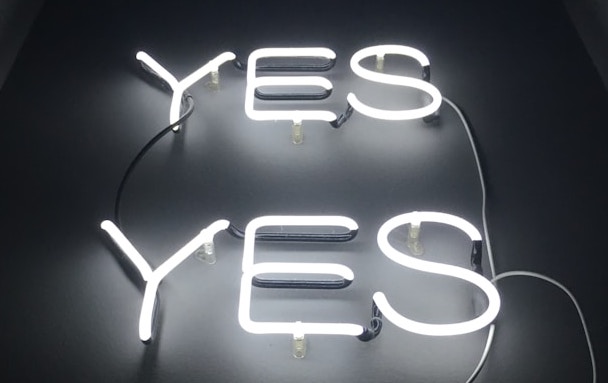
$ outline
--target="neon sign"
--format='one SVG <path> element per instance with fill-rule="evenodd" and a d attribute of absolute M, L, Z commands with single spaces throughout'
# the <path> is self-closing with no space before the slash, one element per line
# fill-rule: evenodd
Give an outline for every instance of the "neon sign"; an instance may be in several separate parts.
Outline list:
<path fill-rule="evenodd" d="M 304 101 L 325 99 L 332 93 L 333 85 L 327 78 L 320 76 L 258 76 L 257 71 L 274 72 L 323 72 L 332 69 L 335 63 L 336 55 L 331 49 L 322 47 L 306 48 L 264 48 L 253 51 L 249 56 L 246 65 L 240 63 L 233 52 L 224 52 L 179 82 L 171 73 L 145 52 L 138 52 L 136 57 L 146 69 L 162 79 L 171 89 L 173 93 L 170 109 L 169 123 L 174 124 L 178 120 L 182 98 L 187 89 L 208 74 L 212 75 L 212 84 L 217 85 L 219 78 L 219 66 L 231 60 L 236 66 L 247 71 L 247 84 L 245 94 L 244 111 L 249 118 L 256 121 L 292 121 L 292 140 L 296 145 L 303 142 L 302 123 L 306 120 L 328 121 L 334 128 L 338 128 L 349 119 L 354 111 L 375 119 L 386 120 L 407 120 L 430 117 L 439 110 L 442 100 L 441 94 L 437 88 L 430 83 L 430 62 L 422 52 L 414 48 L 400 45 L 380 45 L 361 49 L 353 55 L 350 61 L 350 67 L 356 75 L 366 80 L 383 84 L 417 89 L 432 98 L 428 104 L 415 109 L 387 110 L 365 104 L 352 92 L 347 95 L 347 105 L 346 112 L 339 116 L 334 112 L 326 110 L 259 110 L 255 108 L 255 100 L 275 101 L 280 100 L 293 100 Z M 365 58 L 375 56 L 378 63 L 377 69 L 382 69 L 386 55 L 399 55 L 413 58 L 422 66 L 421 79 L 406 76 L 375 72 L 361 66 L 360 62 Z M 289 64 L 259 65 L 260 60 L 280 58 L 321 59 L 327 60 L 320 64 Z M 322 88 L 321 93 L 293 92 L 293 87 Z M 291 92 L 279 93 L 270 93 L 261 91 L 263 87 L 286 88 Z M 173 131 L 179 131 L 179 125 L 173 127 Z"/>
<path fill-rule="evenodd" d="M 365 104 L 352 92 L 348 94 L 346 112 L 340 115 L 326 110 L 259 110 L 255 108 L 255 100 L 270 101 L 293 100 L 301 101 L 326 99 L 332 93 L 333 85 L 327 78 L 319 76 L 258 76 L 258 72 L 324 72 L 332 69 L 337 55 L 329 48 L 263 48 L 251 53 L 246 65 L 237 60 L 233 52 L 224 52 L 180 81 L 145 52 L 139 52 L 136 57 L 145 69 L 163 81 L 172 92 L 168 126 L 161 133 L 176 132 L 192 112 L 192 103 L 188 103 L 187 111 L 180 116 L 182 101 L 192 99 L 186 90 L 207 75 L 211 75 L 211 86 L 217 88 L 219 84 L 219 67 L 231 60 L 237 68 L 248 71 L 244 110 L 249 118 L 256 121 L 283 120 L 292 121 L 292 142 L 302 143 L 302 121 L 307 120 L 325 121 L 335 128 L 341 127 L 355 111 L 373 119 L 386 120 L 401 120 L 422 119 L 427 123 L 435 118 L 443 100 L 450 105 L 459 116 L 468 134 L 476 160 L 482 189 L 483 220 L 492 277 L 491 281 L 483 276 L 481 268 L 482 236 L 475 227 L 460 217 L 438 212 L 412 212 L 395 216 L 384 223 L 377 233 L 377 243 L 380 251 L 392 261 L 402 266 L 424 272 L 460 279 L 474 285 L 482 291 L 487 299 L 484 312 L 472 319 L 456 323 L 434 324 L 415 321 L 396 311 L 381 290 L 373 294 L 371 319 L 368 326 L 351 323 L 285 322 L 260 322 L 252 320 L 250 314 L 253 287 L 279 289 L 346 289 L 355 279 L 355 273 L 346 265 L 335 263 L 269 262 L 254 263 L 255 242 L 260 241 L 314 242 L 347 242 L 357 236 L 358 226 L 354 220 L 340 216 L 266 216 L 253 219 L 244 232 L 226 220 L 219 220 L 212 223 L 154 270 L 115 224 L 107 219 L 100 226 L 135 266 L 146 283 L 139 319 L 139 338 L 146 343 L 152 339 L 157 291 L 162 280 L 193 253 L 208 263 L 215 263 L 214 236 L 223 230 L 244 241 L 238 313 L 238 321 L 244 331 L 254 334 L 291 334 L 293 338 L 293 356 L 303 358 L 306 352 L 305 336 L 309 334 L 353 336 L 364 342 L 374 339 L 380 334 L 384 318 L 402 330 L 430 336 L 448 336 L 470 333 L 490 325 L 484 355 L 468 382 L 477 376 L 488 354 L 494 334 L 494 321 L 500 309 L 501 299 L 493 283 L 501 279 L 514 276 L 527 276 L 543 279 L 562 289 L 572 300 L 581 319 L 591 358 L 594 382 L 596 378 L 595 361 L 588 331 L 580 307 L 571 293 L 557 281 L 537 273 L 518 271 L 495 273 L 485 217 L 485 186 L 480 163 L 470 129 L 460 109 L 450 100 L 442 97 L 438 89 L 430 83 L 430 64 L 428 58 L 417 49 L 400 45 L 378 45 L 358 50 L 350 59 L 351 70 L 360 78 L 386 85 L 413 88 L 426 95 L 423 106 L 414 109 L 386 110 Z M 423 222 L 432 222 L 452 226 L 464 232 L 472 242 L 471 270 L 443 263 L 425 261 L 416 257 L 424 252 L 418 236 Z M 385 55 L 399 55 L 413 58 L 422 68 L 421 78 L 383 73 Z M 321 234 L 284 232 L 262 232 L 261 228 L 270 226 L 319 227 L 339 227 L 346 231 Z M 399 226 L 409 226 L 407 245 L 410 255 L 393 247 L 388 238 L 390 233 Z M 146 145 L 131 164 L 120 186 L 115 207 L 116 223 L 121 190 L 133 167 L 150 146 Z M 279 58 L 316 59 L 308 63 L 259 64 L 265 60 Z M 375 55 L 376 71 L 364 68 L 360 62 Z M 288 92 L 266 91 L 287 88 Z M 309 91 L 293 91 L 300 87 Z M 311 87 L 322 91 L 310 92 Z"/>
<path fill-rule="evenodd" d="M 256 322 L 250 316 L 252 287 L 303 289 L 340 289 L 348 287 L 355 278 L 354 272 L 345 265 L 336 263 L 254 262 L 255 241 L 326 242 L 344 242 L 353 239 L 359 229 L 356 222 L 345 216 L 268 216 L 252 219 L 244 233 L 224 219 L 214 222 L 154 270 L 112 221 L 103 221 L 101 226 L 135 266 L 146 284 L 139 321 L 139 336 L 143 342 L 151 341 L 156 296 L 160 282 L 182 262 L 199 249 L 214 259 L 213 236 L 224 230 L 244 241 L 242 273 L 238 314 L 239 323 L 245 331 L 255 334 L 292 334 L 295 340 L 302 340 L 306 334 L 330 334 L 354 336 L 363 341 L 374 339 L 381 331 L 383 316 L 401 329 L 422 334 L 439 336 L 463 334 L 478 330 L 493 322 L 500 308 L 500 298 L 495 288 L 480 272 L 481 256 L 481 235 L 471 224 L 459 217 L 437 212 L 413 212 L 392 218 L 379 229 L 377 241 L 380 251 L 393 261 L 403 266 L 421 271 L 458 278 L 473 284 L 483 291 L 489 302 L 485 312 L 471 320 L 459 323 L 431 324 L 413 321 L 396 312 L 383 292 L 375 292 L 372 301 L 372 316 L 369 327 L 354 323 Z M 287 120 L 293 123 L 293 141 L 298 144 L 302 140 L 301 127 L 303 120 L 317 120 L 329 122 L 335 128 L 340 127 L 355 110 L 373 119 L 388 120 L 407 120 L 427 117 L 436 113 L 442 102 L 441 94 L 430 82 L 430 64 L 428 58 L 417 49 L 399 45 L 380 45 L 362 49 L 355 53 L 350 60 L 350 67 L 356 75 L 366 80 L 383 84 L 417 89 L 431 98 L 425 105 L 416 109 L 386 110 L 370 106 L 360 101 L 354 93 L 348 93 L 348 109 L 341 117 L 328 110 L 256 110 L 253 99 L 268 101 L 285 100 L 323 100 L 332 93 L 333 84 L 325 77 L 308 75 L 296 76 L 258 76 L 258 72 L 321 72 L 331 70 L 335 63 L 336 54 L 328 48 L 267 48 L 255 50 L 250 54 L 246 66 L 238 61 L 233 52 L 224 52 L 180 81 L 145 52 L 139 52 L 136 57 L 148 71 L 162 79 L 173 92 L 168 121 L 174 125 L 179 123 L 181 103 L 187 89 L 210 73 L 213 83 L 217 86 L 219 66 L 232 60 L 238 68 L 247 70 L 247 82 L 244 111 L 249 118 L 256 121 Z M 473 244 L 471 258 L 474 271 L 451 265 L 421 260 L 396 250 L 388 241 L 388 233 L 398 226 L 410 225 L 411 239 L 417 238 L 421 223 L 426 221 L 442 223 L 459 228 L 469 236 Z M 421 79 L 372 71 L 361 66 L 360 62 L 368 57 L 376 56 L 377 70 L 382 70 L 385 55 L 399 55 L 413 58 L 422 68 Z M 324 227 L 330 226 L 342 228 L 345 232 L 337 234 L 265 233 L 260 228 L 271 226 Z M 285 63 L 259 64 L 276 59 L 316 59 L 309 63 Z M 275 275 L 306 275 L 317 278 L 283 279 Z M 299 92 L 294 90 L 302 87 L 320 89 L 320 92 Z M 266 91 L 269 89 L 286 88 L 288 92 Z M 318 275 L 334 277 L 319 280 Z M 264 275 L 275 276 L 268 280 Z"/>
<path fill-rule="evenodd" d="M 353 271 L 345 265 L 332 263 L 254 262 L 255 239 L 281 241 L 322 241 L 324 237 L 305 237 L 300 234 L 288 235 L 258 234 L 259 229 L 270 226 L 327 227 L 344 227 L 349 233 L 338 235 L 342 242 L 354 238 L 358 229 L 357 223 L 348 217 L 334 216 L 266 216 L 253 219 L 247 226 L 244 236 L 244 242 L 241 285 L 238 312 L 239 323 L 245 331 L 255 334 L 293 334 L 294 338 L 310 334 L 355 336 L 364 341 L 372 340 L 379 332 L 377 322 L 384 316 L 391 322 L 404 330 L 426 335 L 443 336 L 469 333 L 480 329 L 491 323 L 499 313 L 500 297 L 494 286 L 480 274 L 457 266 L 420 260 L 396 250 L 388 243 L 388 235 L 395 227 L 425 221 L 442 223 L 462 229 L 473 241 L 472 264 L 481 260 L 481 236 L 475 227 L 463 219 L 449 214 L 434 212 L 412 212 L 391 218 L 378 231 L 378 247 L 390 259 L 404 266 L 421 271 L 462 279 L 477 286 L 486 294 L 489 303 L 485 312 L 476 318 L 466 322 L 446 324 L 429 324 L 413 321 L 394 311 L 383 292 L 376 292 L 373 296 L 374 307 L 378 307 L 373 315 L 370 328 L 361 325 L 348 323 L 259 322 L 251 321 L 250 314 L 252 285 L 267 288 L 339 289 L 348 287 L 355 278 Z M 151 341 L 154 308 L 158 286 L 163 278 L 197 250 L 207 244 L 212 244 L 215 235 L 224 230 L 234 230 L 226 219 L 214 222 L 154 270 L 150 266 L 114 223 L 106 220 L 100 225 L 139 271 L 146 285 L 139 322 L 139 336 L 143 342 Z M 259 279 L 263 274 L 302 274 L 339 276 L 338 280 Z"/>

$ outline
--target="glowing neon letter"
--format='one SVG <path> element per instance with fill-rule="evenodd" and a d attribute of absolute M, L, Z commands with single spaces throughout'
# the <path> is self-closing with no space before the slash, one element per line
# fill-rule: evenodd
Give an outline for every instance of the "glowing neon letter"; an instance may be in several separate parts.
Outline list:
<path fill-rule="evenodd" d="M 425 335 L 443 336 L 469 333 L 480 329 L 491 323 L 498 314 L 500 307 L 500 297 L 494 285 L 488 280 L 479 274 L 463 268 L 446 264 L 421 260 L 405 254 L 392 247 L 388 240 L 389 233 L 398 226 L 412 223 L 431 222 L 443 223 L 458 228 L 464 232 L 474 241 L 481 241 L 481 235 L 475 227 L 464 219 L 448 214 L 436 212 L 412 212 L 394 217 L 385 222 L 379 230 L 377 237 L 378 244 L 382 252 L 393 261 L 402 265 L 416 270 L 458 278 L 474 284 L 484 292 L 488 299 L 488 306 L 485 312 L 472 320 L 458 323 L 444 324 L 431 324 L 415 321 L 407 318 L 395 311 L 389 303 L 384 293 L 376 292 L 373 296 L 373 300 L 386 318 L 397 326 L 405 330 Z"/>
<path fill-rule="evenodd" d="M 172 124 L 179 120 L 181 102 L 183 94 L 188 88 L 211 72 L 217 72 L 220 65 L 228 61 L 234 60 L 236 57 L 234 53 L 230 52 L 224 52 L 179 82 L 175 77 L 145 52 L 141 51 L 136 54 L 136 59 L 142 62 L 159 75 L 162 79 L 166 81 L 173 91 L 172 102 L 171 101 L 169 123 Z M 176 133 L 179 129 L 179 126 L 175 126 L 173 129 Z"/>
<path fill-rule="evenodd" d="M 321 110 L 256 110 L 254 106 L 255 92 L 256 88 L 264 86 L 314 86 L 323 88 L 326 91 L 330 91 L 333 87 L 330 81 L 323 77 L 317 76 L 274 76 L 256 77 L 256 73 L 257 61 L 262 58 L 275 57 L 319 57 L 334 61 L 336 56 L 333 51 L 327 48 L 263 48 L 253 51 L 248 58 L 247 71 L 247 84 L 245 98 L 245 111 L 248 117 L 255 121 L 282 120 L 289 120 L 295 123 L 300 123 L 304 120 L 320 120 L 329 122 L 334 121 L 338 118 L 333 112 Z"/>
<path fill-rule="evenodd" d="M 364 68 L 360 65 L 360 61 L 367 57 L 373 56 L 382 57 L 386 54 L 397 54 L 411 57 L 417 60 L 421 66 L 426 67 L 430 65 L 428 58 L 419 50 L 409 47 L 398 45 L 380 45 L 366 48 L 360 50 L 353 55 L 350 61 L 350 66 L 354 73 L 363 78 L 372 81 L 391 85 L 395 85 L 415 88 L 427 93 L 432 97 L 432 102 L 428 105 L 416 109 L 391 111 L 372 107 L 361 102 L 352 91 L 347 96 L 347 101 L 354 109 L 363 114 L 370 117 L 383 120 L 407 120 L 421 118 L 430 115 L 439 109 L 441 104 L 442 98 L 438 89 L 427 81 L 410 77 L 375 72 Z"/>
<path fill-rule="evenodd" d="M 141 340 L 145 342 L 150 341 L 152 334 L 152 325 L 154 309 L 158 287 L 162 280 L 176 267 L 186 259 L 204 244 L 212 242 L 216 233 L 227 228 L 230 222 L 224 220 L 218 220 L 203 230 L 194 238 L 169 258 L 154 271 L 147 262 L 120 230 L 113 222 L 106 220 L 101 223 L 101 228 L 106 231 L 115 243 L 132 262 L 137 268 L 146 284 L 139 322 L 139 335 Z"/>
<path fill-rule="evenodd" d="M 357 230 L 357 225 L 351 218 L 336 216 L 266 216 L 253 219 L 246 227 L 242 269 L 244 273 L 242 277 L 238 315 L 239 322 L 242 328 L 248 332 L 256 334 L 291 334 L 295 335 L 314 334 L 329 334 L 359 336 L 364 332 L 364 328 L 360 325 L 345 323 L 276 322 L 255 322 L 251 320 L 250 315 L 252 284 L 252 280 L 255 276 L 263 274 L 314 274 L 337 275 L 347 281 L 351 281 L 355 278 L 352 270 L 343 264 L 319 263 L 260 263 L 254 264 L 254 252 L 256 233 L 259 228 L 267 226 L 340 226 L 353 230 Z"/>

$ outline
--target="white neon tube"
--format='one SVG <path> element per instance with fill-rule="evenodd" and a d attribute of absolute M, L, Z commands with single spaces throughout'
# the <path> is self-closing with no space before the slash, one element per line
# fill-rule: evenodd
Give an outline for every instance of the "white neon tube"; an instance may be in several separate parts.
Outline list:
<path fill-rule="evenodd" d="M 139 51 L 136 55 L 136 59 L 144 63 L 160 76 L 164 80 L 168 83 L 172 90 L 178 89 L 179 85 L 179 81 L 161 65 L 144 51 Z"/>
<path fill-rule="evenodd" d="M 330 122 L 337 119 L 336 114 L 330 111 L 318 110 L 266 110 L 262 111 L 254 109 L 255 95 L 255 89 L 261 86 L 316 86 L 321 87 L 326 90 L 331 90 L 333 87 L 332 83 L 326 78 L 318 76 L 273 76 L 257 77 L 256 73 L 257 61 L 262 58 L 277 57 L 319 57 L 331 60 L 335 59 L 336 55 L 333 51 L 327 48 L 264 48 L 253 51 L 248 58 L 247 71 L 247 83 L 245 97 L 245 112 L 248 117 L 256 121 L 271 121 L 288 120 L 296 123 L 300 123 L 305 120 L 318 120 Z"/>
<path fill-rule="evenodd" d="M 412 320 L 401 315 L 390 305 L 384 293 L 378 291 L 373 295 L 373 299 L 380 310 L 387 319 L 397 326 L 407 331 L 425 335 L 440 336 L 464 334 L 478 330 L 490 324 L 498 314 L 500 307 L 500 296 L 492 283 L 482 276 L 472 271 L 456 266 L 440 263 L 420 260 L 403 253 L 392 246 L 388 240 L 388 236 L 396 227 L 414 222 L 432 222 L 441 223 L 453 226 L 463 231 L 474 241 L 481 240 L 481 235 L 477 229 L 464 219 L 446 213 L 432 212 L 412 212 L 391 218 L 380 227 L 377 237 L 378 245 L 383 253 L 391 260 L 406 267 L 425 272 L 449 276 L 461 279 L 471 283 L 480 288 L 486 295 L 489 303 L 485 312 L 472 320 L 457 323 L 443 324 L 430 324 Z"/>
<path fill-rule="evenodd" d="M 393 111 L 372 107 L 363 103 L 352 92 L 347 95 L 347 101 L 357 111 L 367 116 L 378 119 L 387 120 L 406 120 L 422 118 L 431 114 L 438 110 L 441 104 L 442 100 L 441 94 L 437 88 L 428 82 L 423 80 L 406 76 L 394 75 L 376 72 L 362 67 L 359 63 L 365 58 L 375 56 L 382 57 L 387 54 L 397 54 L 411 57 L 418 61 L 421 66 L 429 66 L 429 59 L 420 51 L 414 48 L 398 45 L 380 45 L 365 48 L 358 51 L 351 57 L 350 66 L 354 73 L 363 78 L 368 80 L 385 84 L 410 87 L 423 91 L 431 96 L 432 102 L 428 105 L 415 109 Z"/>
<path fill-rule="evenodd" d="M 301 85 L 322 87 L 326 90 L 331 90 L 332 86 L 331 82 L 325 78 L 317 76 L 303 76 L 283 77 L 276 76 L 272 77 L 258 77 L 248 82 L 246 89 L 245 102 L 245 111 L 247 116 L 253 120 L 258 121 L 274 121 L 285 120 L 297 122 L 301 122 L 305 120 L 318 120 L 330 122 L 337 119 L 336 114 L 330 111 L 318 110 L 257 110 L 254 108 L 255 96 L 255 89 L 261 86 L 297 86 Z"/>
<path fill-rule="evenodd" d="M 238 315 L 239 323 L 244 330 L 254 334 L 299 334 L 344 335 L 357 336 L 362 334 L 364 329 L 361 325 L 345 323 L 287 322 L 256 322 L 251 320 L 250 315 L 252 283 L 251 282 L 253 277 L 260 274 L 272 273 L 307 274 L 325 274 L 338 275 L 347 280 L 354 280 L 354 274 L 351 269 L 341 264 L 321 263 L 261 263 L 250 266 L 243 274 L 241 282 L 241 288 Z"/>
<path fill-rule="evenodd" d="M 106 220 L 101 223 L 101 228 L 108 233 L 114 242 L 137 268 L 141 275 L 144 281 L 148 281 L 153 272 L 151 268 L 147 262 L 139 252 L 135 248 L 132 244 L 112 221 Z"/>
<path fill-rule="evenodd" d="M 234 60 L 237 56 L 231 52 L 224 52 L 185 78 L 181 81 L 179 81 L 157 62 L 144 52 L 141 51 L 136 54 L 136 59 L 147 65 L 169 84 L 173 92 L 172 100 L 170 110 L 169 123 L 172 124 L 179 120 L 180 114 L 180 110 L 182 97 L 185 90 L 211 72 L 218 70 L 219 66 L 228 61 Z M 174 132 L 179 130 L 179 126 L 173 128 Z"/>
<path fill-rule="evenodd" d="M 134 264 L 142 274 L 142 278 L 147 282 L 141 309 L 139 323 L 139 335 L 141 340 L 145 342 L 151 339 L 153 315 L 157 289 L 161 281 L 174 269 L 205 243 L 212 242 L 215 235 L 220 231 L 224 230 L 228 227 L 229 222 L 225 220 L 220 220 L 216 221 L 203 230 L 195 237 L 153 271 L 149 265 L 141 255 L 128 240 L 120 230 L 113 222 L 106 220 L 101 223 L 101 227 L 112 239 Z"/>
<path fill-rule="evenodd" d="M 256 231 L 263 227 L 270 226 L 309 226 L 313 227 L 328 226 L 335 226 L 347 228 L 350 231 L 357 230 L 358 226 L 356 222 L 350 218 L 342 216 L 263 216 L 251 220 L 246 227 L 245 231 L 244 248 L 242 268 L 243 272 L 247 271 L 254 263 L 254 254 Z"/>
<path fill-rule="evenodd" d="M 140 312 L 139 324 L 138 329 L 140 340 L 144 342 L 149 341 L 152 337 L 155 303 L 156 305 L 156 294 L 161 280 L 154 279 L 149 281 L 146 285 L 142 302 L 142 306 Z"/>
<path fill-rule="evenodd" d="M 318 227 L 335 226 L 347 228 L 349 231 L 358 230 L 358 224 L 350 218 L 341 216 L 263 216 L 251 220 L 245 230 L 245 238 L 242 268 L 243 272 L 239 304 L 239 322 L 244 330 L 256 334 L 291 334 L 300 336 L 306 334 L 328 334 L 357 336 L 362 334 L 364 329 L 361 325 L 345 323 L 283 322 L 253 322 L 250 317 L 252 279 L 255 275 L 274 273 L 297 274 L 337 275 L 351 282 L 354 278 L 354 272 L 345 265 L 329 263 L 317 263 L 271 262 L 254 264 L 254 252 L 256 232 L 260 228 L 270 226 L 303 226 Z"/>

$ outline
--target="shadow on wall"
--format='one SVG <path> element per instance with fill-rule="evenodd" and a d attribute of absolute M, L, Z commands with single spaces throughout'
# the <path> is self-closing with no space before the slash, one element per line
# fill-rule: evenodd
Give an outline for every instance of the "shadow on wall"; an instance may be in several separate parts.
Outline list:
<path fill-rule="evenodd" d="M 608 51 L 606 48 L 608 45 L 608 1 L 602 0 L 564 0 L 564 4 L 581 38 L 599 73 L 603 80 L 605 88 L 608 90 Z"/>
<path fill-rule="evenodd" d="M 32 24 L 42 7 L 44 0 L 0 0 L 0 90 L 27 35 Z"/>

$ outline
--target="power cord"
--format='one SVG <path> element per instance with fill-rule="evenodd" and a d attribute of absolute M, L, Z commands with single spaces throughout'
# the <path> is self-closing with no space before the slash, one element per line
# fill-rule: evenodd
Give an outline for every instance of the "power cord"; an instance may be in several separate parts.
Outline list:
<path fill-rule="evenodd" d="M 584 332 L 590 356 L 592 368 L 592 382 L 596 383 L 597 379 L 596 366 L 594 354 L 588 330 L 581 308 L 574 296 L 565 286 L 553 279 L 544 275 L 538 273 L 526 271 L 508 271 L 497 275 L 495 270 L 494 259 L 487 223 L 486 210 L 486 185 L 480 159 L 475 141 L 468 121 L 461 109 L 450 99 L 443 97 L 443 99 L 456 113 L 462 122 L 468 137 L 474 156 L 478 172 L 482 195 L 482 222 L 491 273 L 491 281 L 495 284 L 500 280 L 508 277 L 521 276 L 537 278 L 550 283 L 558 287 L 567 294 L 573 303 L 578 313 Z M 479 362 L 466 383 L 472 383 L 477 377 L 484 365 L 488 357 L 495 333 L 495 324 L 491 324 L 489 327 L 488 335 L 485 347 Z"/>
<path fill-rule="evenodd" d="M 154 145 L 167 134 L 172 131 L 173 127 L 181 125 L 190 117 L 194 110 L 194 104 L 192 96 L 185 92 L 181 103 L 188 105 L 185 111 L 178 120 L 164 128 L 151 139 L 147 143 L 132 160 L 124 174 L 117 190 L 114 207 L 114 216 L 116 225 L 121 229 L 120 212 L 120 207 L 122 195 L 126 184 L 130 176 L 137 165 L 141 160 Z"/>
<path fill-rule="evenodd" d="M 531 277 L 543 280 L 552 284 L 561 289 L 570 298 L 576 309 L 580 319 L 585 336 L 592 365 L 592 382 L 595 383 L 597 378 L 596 373 L 596 367 L 594 354 L 589 333 L 582 311 L 579 304 L 574 296 L 564 285 L 553 279 L 544 275 L 538 273 L 526 271 L 508 271 L 498 275 L 492 279 L 493 283 L 505 278 L 517 276 L 522 276 Z"/>

